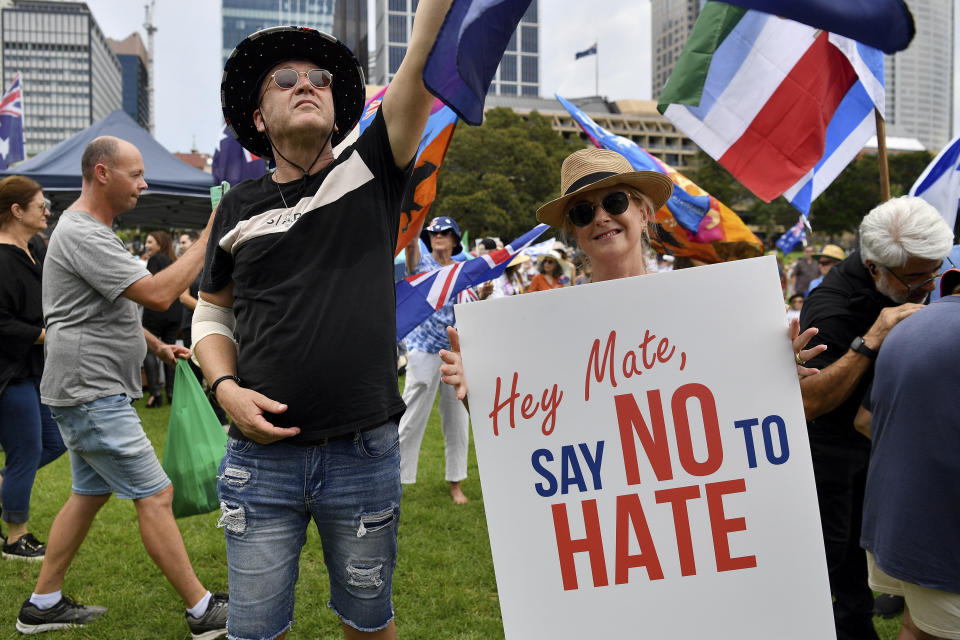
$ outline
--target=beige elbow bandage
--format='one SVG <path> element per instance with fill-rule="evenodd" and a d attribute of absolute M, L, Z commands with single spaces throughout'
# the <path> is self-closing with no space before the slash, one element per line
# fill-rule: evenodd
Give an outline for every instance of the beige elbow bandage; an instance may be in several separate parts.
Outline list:
<path fill-rule="evenodd" d="M 236 345 L 235 331 L 235 319 L 232 308 L 220 306 L 207 301 L 199 297 L 193 315 L 191 327 L 191 335 L 194 353 L 197 344 L 205 337 L 215 334 L 227 337 Z M 191 358 L 196 362 L 196 355 Z"/>

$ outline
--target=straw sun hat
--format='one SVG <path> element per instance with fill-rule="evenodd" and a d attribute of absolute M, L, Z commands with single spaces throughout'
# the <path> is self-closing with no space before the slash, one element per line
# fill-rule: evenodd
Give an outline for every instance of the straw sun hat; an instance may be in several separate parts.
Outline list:
<path fill-rule="evenodd" d="M 838 261 L 843 261 L 846 257 L 842 248 L 833 244 L 826 244 L 820 252 L 816 252 L 812 255 L 816 260 L 824 257 Z"/>
<path fill-rule="evenodd" d="M 543 205 L 537 210 L 537 220 L 558 227 L 563 225 L 569 201 L 585 192 L 621 184 L 632 186 L 649 197 L 653 203 L 653 210 L 656 211 L 666 203 L 673 191 L 673 183 L 667 175 L 654 171 L 635 171 L 627 159 L 618 152 L 594 148 L 587 148 L 573 153 L 564 160 L 561 170 L 561 190 L 562 196 Z"/>

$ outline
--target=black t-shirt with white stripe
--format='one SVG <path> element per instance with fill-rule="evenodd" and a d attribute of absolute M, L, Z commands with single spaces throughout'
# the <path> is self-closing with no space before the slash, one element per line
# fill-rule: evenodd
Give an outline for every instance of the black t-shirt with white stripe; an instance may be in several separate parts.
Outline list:
<path fill-rule="evenodd" d="M 362 136 L 325 169 L 305 180 L 277 185 L 270 174 L 240 184 L 226 194 L 215 219 L 207 251 L 200 291 L 218 292 L 232 281 L 239 347 L 237 372 L 243 385 L 289 406 L 284 414 L 264 416 L 277 427 L 299 426 L 302 433 L 285 441 L 308 446 L 329 437 L 374 427 L 404 412 L 396 378 L 396 340 L 393 259 L 397 240 L 401 199 L 410 171 L 395 167 L 382 113 L 378 113 Z M 231 425 L 231 436 L 243 438 L 237 427 Z"/>

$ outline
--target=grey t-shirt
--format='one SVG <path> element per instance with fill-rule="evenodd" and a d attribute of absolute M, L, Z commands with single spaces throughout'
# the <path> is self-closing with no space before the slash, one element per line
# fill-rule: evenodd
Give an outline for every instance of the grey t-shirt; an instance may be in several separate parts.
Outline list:
<path fill-rule="evenodd" d="M 112 395 L 124 393 L 133 398 L 142 397 L 140 367 L 147 351 L 137 303 L 120 295 L 133 283 L 149 274 L 145 264 L 128 252 L 121 241 L 108 226 L 82 211 L 65 211 L 51 236 L 43 272 L 42 299 L 46 330 L 45 346 L 46 362 L 40 388 L 42 403 L 53 406 L 74 406 Z"/>

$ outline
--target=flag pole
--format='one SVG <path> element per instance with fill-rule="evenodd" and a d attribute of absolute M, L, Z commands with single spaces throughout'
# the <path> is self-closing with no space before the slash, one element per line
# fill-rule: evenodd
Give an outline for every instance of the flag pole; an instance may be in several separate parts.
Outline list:
<path fill-rule="evenodd" d="M 598 47 L 597 45 L 599 40 L 595 40 L 595 44 L 594 47 L 596 52 L 595 55 L 595 94 L 599 97 L 598 80 L 598 70 L 599 64 L 598 62 L 599 58 Z"/>
<path fill-rule="evenodd" d="M 24 83 L 22 74 L 18 71 L 17 71 L 14 77 L 19 76 L 20 80 L 21 104 L 21 145 L 23 153 L 23 161 L 27 160 L 28 156 L 26 148 L 25 134 L 26 130 L 26 113 L 24 95 Z"/>
<path fill-rule="evenodd" d="M 879 171 L 881 198 L 881 202 L 885 202 L 891 198 L 890 187 L 889 173 L 885 135 L 885 125 L 884 120 L 876 106 L 875 108 L 876 134 L 877 140 Z"/>

